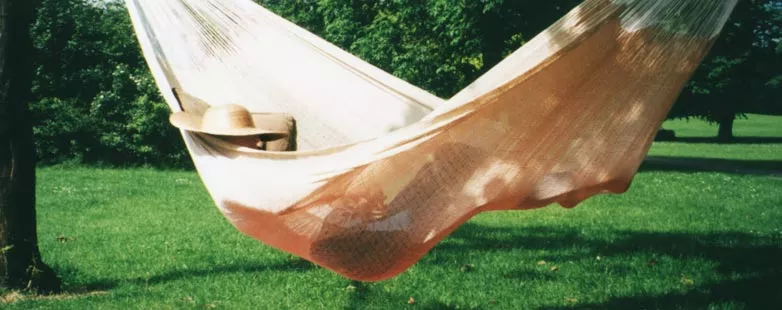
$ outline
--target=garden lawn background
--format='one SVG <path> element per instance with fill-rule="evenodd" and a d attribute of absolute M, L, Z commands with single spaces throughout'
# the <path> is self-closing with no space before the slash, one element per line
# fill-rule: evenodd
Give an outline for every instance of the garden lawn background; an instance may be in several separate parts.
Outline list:
<path fill-rule="evenodd" d="M 4 291 L 0 306 L 10 309 L 179 309 L 183 308 L 254 309 L 558 309 L 562 308 L 673 309 L 773 309 L 782 304 L 782 180 L 777 169 L 782 161 L 782 117 L 752 115 L 736 123 L 737 143 L 719 144 L 707 138 L 716 134 L 716 128 L 700 121 L 667 121 L 663 128 L 673 129 L 684 142 L 656 142 L 649 153 L 657 162 L 644 164 L 628 192 L 622 195 L 600 195 L 570 210 L 554 205 L 539 210 L 484 213 L 466 223 L 406 272 L 390 280 L 373 283 L 350 281 L 243 235 L 231 227 L 214 206 L 195 172 L 146 169 L 103 169 L 62 165 L 38 169 L 38 218 L 40 245 L 44 258 L 64 280 L 65 293 L 42 297 Z M 704 160 L 724 167 L 704 165 Z"/>

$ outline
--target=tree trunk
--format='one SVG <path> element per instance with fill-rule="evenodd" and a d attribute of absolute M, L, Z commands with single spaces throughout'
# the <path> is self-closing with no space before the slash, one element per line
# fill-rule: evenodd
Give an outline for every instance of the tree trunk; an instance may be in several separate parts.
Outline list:
<path fill-rule="evenodd" d="M 60 289 L 60 281 L 52 270 L 41 261 L 37 240 L 35 202 L 35 154 L 31 121 L 27 107 L 30 96 L 33 67 L 31 55 L 33 51 L 29 30 L 34 17 L 34 8 L 38 1 L 34 0 L 0 0 L 0 287 L 15 289 L 24 289 L 42 292 L 54 292 Z"/>
<path fill-rule="evenodd" d="M 727 113 L 719 119 L 718 140 L 721 141 L 729 141 L 734 138 L 733 133 L 733 128 L 735 117 L 735 113 Z"/>
<path fill-rule="evenodd" d="M 504 59 L 502 54 L 504 45 L 505 37 L 503 37 L 503 30 L 500 21 L 500 15 L 494 10 L 490 10 L 480 15 L 477 25 L 480 30 L 483 42 L 482 43 L 482 56 L 483 66 L 481 69 L 481 74 L 482 74 L 494 67 Z"/>

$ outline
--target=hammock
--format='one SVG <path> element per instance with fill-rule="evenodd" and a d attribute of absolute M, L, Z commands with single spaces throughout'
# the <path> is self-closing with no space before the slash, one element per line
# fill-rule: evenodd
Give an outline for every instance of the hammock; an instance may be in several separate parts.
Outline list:
<path fill-rule="evenodd" d="M 174 88 L 212 105 L 238 103 L 255 112 L 278 112 L 292 114 L 298 123 L 299 152 L 265 152 L 234 145 L 208 135 L 181 132 L 199 175 L 220 211 L 236 229 L 271 246 L 312 261 L 347 278 L 374 282 L 396 276 L 414 264 L 443 238 L 473 216 L 484 211 L 540 208 L 555 203 L 569 208 L 596 194 L 626 192 L 671 106 L 727 21 L 737 0 L 587 0 L 450 99 L 438 98 L 365 62 L 248 0 L 126 0 L 137 36 L 155 80 L 172 111 L 199 109 L 193 102 L 176 97 Z"/>

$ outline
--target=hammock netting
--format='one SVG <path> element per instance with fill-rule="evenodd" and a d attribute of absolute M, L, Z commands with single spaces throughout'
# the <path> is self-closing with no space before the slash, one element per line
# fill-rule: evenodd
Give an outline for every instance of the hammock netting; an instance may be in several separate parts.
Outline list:
<path fill-rule="evenodd" d="M 255 112 L 291 114 L 298 123 L 298 152 L 268 152 L 237 146 L 211 136 L 187 131 L 181 132 L 202 181 L 222 214 L 236 229 L 271 246 L 306 259 L 346 277 L 366 281 L 384 280 L 405 271 L 452 231 L 479 212 L 538 208 L 555 203 L 569 208 L 596 194 L 626 192 L 674 100 L 715 41 L 737 0 L 586 0 L 453 97 L 444 100 L 390 75 L 248 0 L 126 0 L 139 42 L 162 94 L 172 110 L 200 111 L 205 105 L 240 104 Z M 187 100 L 175 95 L 177 89 L 199 100 Z"/>

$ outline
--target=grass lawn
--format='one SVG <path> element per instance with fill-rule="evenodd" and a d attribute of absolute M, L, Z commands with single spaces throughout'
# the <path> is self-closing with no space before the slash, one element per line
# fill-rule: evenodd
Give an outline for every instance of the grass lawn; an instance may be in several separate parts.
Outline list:
<path fill-rule="evenodd" d="M 686 120 L 670 120 L 663 123 L 663 128 L 673 130 L 682 142 L 661 142 L 655 143 L 649 153 L 652 156 L 665 156 L 705 158 L 716 158 L 732 160 L 753 161 L 782 161 L 782 116 L 771 116 L 750 114 L 746 119 L 737 119 L 734 125 L 735 142 L 727 143 L 714 143 L 714 138 L 717 133 L 717 125 L 711 126 L 704 122 L 696 119 Z"/>
<path fill-rule="evenodd" d="M 572 308 L 659 309 L 774 309 L 782 305 L 782 178 L 761 173 L 694 171 L 660 165 L 644 166 L 627 194 L 594 197 L 572 210 L 554 206 L 538 210 L 481 214 L 460 228 L 409 270 L 394 279 L 375 283 L 352 282 L 237 233 L 218 213 L 195 173 L 141 169 L 115 170 L 73 167 L 51 167 L 39 169 L 39 239 L 44 258 L 64 279 L 66 294 L 44 297 L 5 294 L 16 301 L 0 306 L 9 309 L 49 308 L 54 309 L 291 309 L 568 309 Z M 722 159 L 738 166 L 745 162 L 760 161 L 772 164 L 751 168 L 772 170 L 782 158 L 782 142 L 722 144 L 674 142 L 655 144 L 651 153 L 655 156 Z M 738 136 L 782 137 L 782 118 L 768 118 L 769 125 L 737 127 Z M 684 127 L 677 135 L 705 131 L 703 123 L 674 122 L 665 128 Z"/>

